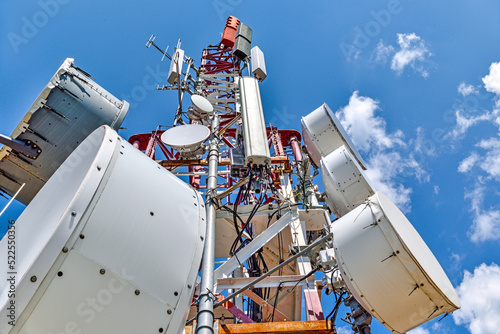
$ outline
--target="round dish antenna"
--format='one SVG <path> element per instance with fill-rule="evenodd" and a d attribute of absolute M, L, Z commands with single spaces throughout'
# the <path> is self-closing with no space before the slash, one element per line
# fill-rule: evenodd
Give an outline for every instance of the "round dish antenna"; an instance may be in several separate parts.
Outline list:
<path fill-rule="evenodd" d="M 365 201 L 375 193 L 367 177 L 356 160 L 344 144 L 340 147 L 320 160 L 321 175 L 327 197 L 327 204 L 332 211 L 337 217 L 341 217 Z"/>
<path fill-rule="evenodd" d="M 460 307 L 460 301 L 450 281 L 434 256 L 416 230 L 394 203 L 381 193 L 377 193 L 368 199 L 367 204 L 362 204 L 341 218 L 332 223 L 333 240 L 336 257 L 345 283 L 356 300 L 372 315 L 391 331 L 398 333 L 404 333 L 444 313 L 451 313 Z"/>
<path fill-rule="evenodd" d="M 301 119 L 303 139 L 310 157 L 316 166 L 319 166 L 321 158 L 326 156 L 344 144 L 354 157 L 362 169 L 366 170 L 365 163 L 340 122 L 325 102 L 323 105 L 306 116 Z"/>
<path fill-rule="evenodd" d="M 210 137 L 210 130 L 208 127 L 198 124 L 188 124 L 171 128 L 162 134 L 161 139 L 164 144 L 171 147 L 180 152 L 183 157 L 192 156 L 203 153 L 203 143 Z"/>
<path fill-rule="evenodd" d="M 0 322 L 0 333 L 26 332 L 47 333 L 67 333 L 68 324 L 84 333 L 158 333 L 159 324 L 175 333 L 184 328 L 187 315 L 185 311 L 191 304 L 194 289 L 185 289 L 186 284 L 195 284 L 204 244 L 206 213 L 201 207 L 204 201 L 198 192 L 139 151 L 107 126 L 102 126 L 84 140 L 52 176 L 16 221 L 16 237 L 23 250 L 16 260 L 17 280 L 0 282 L 0 290 L 5 292 L 0 295 L 0 316 L 7 318 L 10 302 L 5 284 L 13 284 L 15 289 L 24 293 L 16 299 L 16 327 L 11 326 L 7 321 Z M 6 256 L 8 239 L 4 238 L 0 243 L 0 253 Z M 160 196 L 153 196 L 150 189 L 169 189 Z M 99 313 L 87 302 L 90 297 L 100 309 Z M 85 314 L 86 318 L 75 316 L 75 312 Z M 158 265 L 158 258 L 162 258 L 162 266 Z M 92 315 L 92 321 L 83 321 Z"/>

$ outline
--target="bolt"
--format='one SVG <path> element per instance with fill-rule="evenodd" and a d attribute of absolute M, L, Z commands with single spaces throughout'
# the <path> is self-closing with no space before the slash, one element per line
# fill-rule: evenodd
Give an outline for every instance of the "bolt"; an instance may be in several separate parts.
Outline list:
<path fill-rule="evenodd" d="M 79 238 L 80 236 L 80 239 L 84 239 L 85 238 L 84 234 L 80 234 Z"/>
<path fill-rule="evenodd" d="M 139 295 L 140 294 L 140 290 L 138 289 L 135 290 L 135 295 Z"/>
<path fill-rule="evenodd" d="M 159 328 L 159 333 L 163 333 L 163 328 Z"/>
<path fill-rule="evenodd" d="M 33 276 L 30 278 L 31 282 L 36 282 L 37 281 L 37 277 L 35 276 Z"/>
<path fill-rule="evenodd" d="M 172 310 L 170 309 L 168 309 L 167 312 L 169 315 L 172 314 Z"/>
<path fill-rule="evenodd" d="M 74 211 L 70 214 L 74 217 L 75 217 L 77 213 Z"/>
<path fill-rule="evenodd" d="M 63 272 L 61 271 L 60 271 L 56 274 L 60 277 L 62 277 L 63 276 Z"/>
<path fill-rule="evenodd" d="M 62 251 L 63 253 L 67 253 L 68 252 L 68 248 L 67 247 L 63 247 Z"/>
<path fill-rule="evenodd" d="M 100 171 L 101 170 L 101 166 L 97 166 L 97 170 Z"/>
<path fill-rule="evenodd" d="M 106 269 L 100 269 L 100 274 L 103 275 L 104 275 L 106 271 L 104 270 Z"/>
<path fill-rule="evenodd" d="M 203 242 L 204 239 L 203 236 L 200 236 L 200 238 Z"/>
<path fill-rule="evenodd" d="M 190 290 L 192 287 L 192 285 L 188 284 L 187 286 Z"/>
<path fill-rule="evenodd" d="M 150 214 L 152 216 L 154 216 L 154 212 L 151 211 Z"/>
<path fill-rule="evenodd" d="M 176 290 L 174 293 L 174 296 L 178 296 L 178 292 Z"/>

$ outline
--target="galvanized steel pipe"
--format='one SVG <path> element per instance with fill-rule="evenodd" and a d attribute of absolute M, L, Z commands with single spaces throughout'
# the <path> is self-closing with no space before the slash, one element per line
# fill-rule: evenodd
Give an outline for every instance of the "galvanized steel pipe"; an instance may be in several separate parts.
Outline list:
<path fill-rule="evenodd" d="M 213 314 L 214 302 L 214 297 L 213 293 L 214 283 L 215 242 L 216 210 L 216 206 L 214 202 L 214 198 L 217 194 L 217 180 L 219 152 L 219 143 L 216 135 L 219 129 L 219 117 L 215 114 L 212 120 L 212 134 L 209 146 L 209 154 L 208 159 L 209 169 L 207 181 L 206 208 L 207 223 L 205 240 L 205 244 L 203 256 L 200 289 L 200 294 L 197 318 L 197 323 L 196 334 L 213 334 L 214 312 Z"/>

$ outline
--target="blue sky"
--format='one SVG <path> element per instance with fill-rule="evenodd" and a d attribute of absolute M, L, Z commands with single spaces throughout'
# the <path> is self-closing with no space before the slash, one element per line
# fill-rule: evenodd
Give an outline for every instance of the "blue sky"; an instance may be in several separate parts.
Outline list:
<path fill-rule="evenodd" d="M 300 129 L 300 118 L 326 102 L 337 114 L 370 167 L 368 175 L 377 188 L 389 195 L 407 215 L 441 263 L 462 298 L 462 309 L 439 323 L 435 321 L 418 329 L 413 333 L 492 333 L 500 329 L 500 203 L 499 199 L 500 163 L 500 3 L 496 1 L 375 1 L 356 3 L 351 1 L 281 2 L 238 0 L 192 1 L 104 1 L 43 0 L 39 1 L 3 1 L 0 5 L 0 100 L 0 133 L 9 135 L 47 82 L 66 58 L 75 58 L 75 64 L 93 75 L 99 84 L 116 96 L 132 103 L 121 134 L 125 139 L 135 133 L 152 131 L 159 124 L 171 124 L 176 106 L 176 94 L 153 90 L 150 83 L 163 84 L 169 62 L 160 62 L 161 54 L 144 46 L 147 40 L 154 32 L 158 45 L 172 49 L 180 37 L 184 51 L 198 64 L 204 46 L 218 43 L 227 15 L 234 15 L 253 29 L 253 45 L 258 45 L 265 54 L 268 77 L 261 85 L 266 121 L 282 128 Z M 2 232 L 8 219 L 15 219 L 24 207 L 15 203 L 0 219 Z M 388 333 L 382 325 L 374 325 L 374 333 Z M 0 208 L 8 201 L 0 197 Z"/>

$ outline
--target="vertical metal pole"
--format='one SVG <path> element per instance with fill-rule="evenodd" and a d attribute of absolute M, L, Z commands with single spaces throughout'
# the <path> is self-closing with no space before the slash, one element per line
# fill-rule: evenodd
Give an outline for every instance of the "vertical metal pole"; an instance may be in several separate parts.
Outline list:
<path fill-rule="evenodd" d="M 196 334 L 213 334 L 214 315 L 213 311 L 214 297 L 212 293 L 214 286 L 215 229 L 216 223 L 216 215 L 215 204 L 213 199 L 217 194 L 217 177 L 219 153 L 219 143 L 216 135 L 219 129 L 219 117 L 215 114 L 212 120 L 212 135 L 209 146 L 209 172 L 207 180 L 206 206 L 207 218 L 206 238 L 203 256 L 200 291 L 199 305 L 197 319 L 197 323 Z"/>

